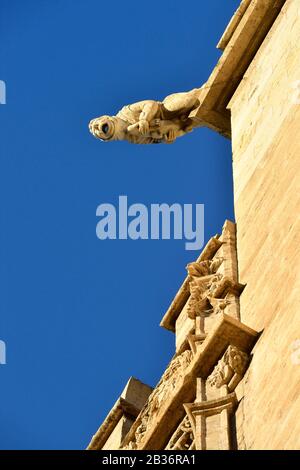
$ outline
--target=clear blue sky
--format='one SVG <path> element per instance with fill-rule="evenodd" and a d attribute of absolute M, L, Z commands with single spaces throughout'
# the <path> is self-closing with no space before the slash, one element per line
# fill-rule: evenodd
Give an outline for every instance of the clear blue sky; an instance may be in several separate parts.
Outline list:
<path fill-rule="evenodd" d="M 101 114 L 112 114 L 125 104 L 148 98 L 161 99 L 168 94 L 200 86 L 208 77 L 221 54 L 215 47 L 239 1 L 231 0 L 152 2 L 109 2 L 91 0 L 2 0 L 0 8 L 0 78 L 7 84 L 7 105 L 0 105 L 1 131 L 0 218 L 0 338 L 7 344 L 7 364 L 0 367 L 0 448 L 5 449 L 82 449 L 86 446 L 131 375 L 151 385 L 155 385 L 174 352 L 174 334 L 159 328 L 159 323 L 185 276 L 185 265 L 197 257 L 199 252 L 186 251 L 181 240 L 99 240 L 96 236 L 96 208 L 101 202 L 116 203 L 119 195 L 127 195 L 130 203 L 205 203 L 205 241 L 220 230 L 225 219 L 233 219 L 233 208 L 230 142 L 209 130 L 200 129 L 170 145 L 135 146 L 124 142 L 105 144 L 92 137 L 87 126 L 90 119 Z"/>

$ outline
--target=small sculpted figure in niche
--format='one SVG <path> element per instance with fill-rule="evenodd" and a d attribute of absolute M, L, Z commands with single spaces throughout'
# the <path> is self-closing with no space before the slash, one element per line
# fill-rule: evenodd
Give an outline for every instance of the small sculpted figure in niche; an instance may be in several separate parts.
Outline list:
<path fill-rule="evenodd" d="M 162 102 L 151 100 L 146 100 L 125 106 L 114 116 L 105 115 L 94 119 L 90 121 L 89 126 L 90 132 L 97 138 L 105 142 L 117 140 L 126 140 L 131 143 L 142 144 L 167 143 L 173 143 L 177 137 L 183 136 L 187 133 L 192 131 L 194 127 L 199 126 L 199 122 L 195 123 L 193 119 L 189 117 L 189 114 L 200 105 L 202 88 L 197 88 L 187 92 L 176 93 L 166 97 Z"/>

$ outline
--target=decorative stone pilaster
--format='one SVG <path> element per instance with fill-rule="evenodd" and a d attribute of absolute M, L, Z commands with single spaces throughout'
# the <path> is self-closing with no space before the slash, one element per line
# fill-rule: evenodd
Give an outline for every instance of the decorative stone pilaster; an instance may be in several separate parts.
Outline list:
<path fill-rule="evenodd" d="M 184 407 L 192 425 L 193 433 L 195 437 L 195 446 L 196 450 L 228 450 L 232 448 L 232 434 L 230 422 L 235 409 L 237 405 L 236 395 L 233 393 L 218 399 L 192 403 L 193 404 L 185 404 Z"/>
<path fill-rule="evenodd" d="M 199 450 L 228 450 L 233 448 L 234 434 L 232 424 L 234 413 L 238 403 L 234 390 L 243 377 L 249 363 L 249 355 L 237 347 L 229 345 L 222 357 L 218 362 L 209 376 L 205 379 L 197 379 L 198 383 L 196 401 L 193 403 L 183 405 L 192 426 L 195 444 L 195 448 Z"/>

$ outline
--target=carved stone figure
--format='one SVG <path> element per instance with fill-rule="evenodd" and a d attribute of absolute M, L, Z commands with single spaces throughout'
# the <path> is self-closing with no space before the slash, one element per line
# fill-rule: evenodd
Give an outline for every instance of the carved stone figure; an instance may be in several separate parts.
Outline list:
<path fill-rule="evenodd" d="M 248 365 L 249 361 L 249 356 L 244 352 L 238 349 L 237 347 L 230 345 L 227 349 L 224 355 L 215 368 L 211 375 L 209 376 L 207 381 L 210 386 L 213 387 L 219 388 L 224 385 L 229 385 L 232 381 L 232 388 L 233 390 L 241 379 Z"/>
<path fill-rule="evenodd" d="M 199 315 L 204 317 L 212 313 L 213 310 L 208 298 L 211 293 L 211 291 L 214 287 L 221 280 L 222 276 L 217 274 L 216 273 L 223 260 L 224 259 L 218 257 L 212 260 L 198 261 L 190 263 L 186 266 L 189 276 L 189 281 L 190 297 L 187 309 L 189 317 L 194 318 Z"/>
<path fill-rule="evenodd" d="M 173 143 L 177 137 L 182 136 L 192 131 L 194 127 L 199 126 L 199 120 L 196 124 L 189 116 L 190 112 L 200 106 L 202 88 L 197 88 L 187 92 L 177 93 L 167 96 L 162 102 L 151 100 L 146 100 L 125 106 L 114 116 L 109 116 L 105 115 L 94 119 L 90 121 L 89 126 L 90 132 L 97 138 L 103 141 L 126 140 L 131 143 L 141 144 L 164 143 Z"/>
<path fill-rule="evenodd" d="M 216 257 L 216 258 L 212 260 L 198 261 L 190 263 L 186 266 L 186 268 L 190 277 L 200 277 L 216 273 L 217 270 L 221 264 L 223 260 L 222 258 L 218 257 Z"/>

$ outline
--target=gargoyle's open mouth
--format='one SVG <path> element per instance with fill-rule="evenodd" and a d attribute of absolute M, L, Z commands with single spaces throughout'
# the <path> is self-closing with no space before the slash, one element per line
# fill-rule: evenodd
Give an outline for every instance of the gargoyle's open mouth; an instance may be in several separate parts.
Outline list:
<path fill-rule="evenodd" d="M 97 138 L 103 141 L 111 140 L 113 138 L 114 134 L 115 128 L 114 124 L 112 120 L 109 116 L 101 116 L 103 117 L 96 118 L 90 121 L 89 125 L 89 129 L 92 134 Z"/>

